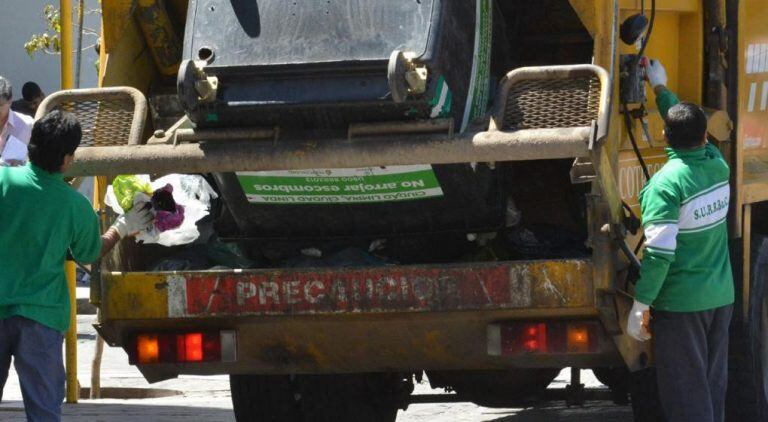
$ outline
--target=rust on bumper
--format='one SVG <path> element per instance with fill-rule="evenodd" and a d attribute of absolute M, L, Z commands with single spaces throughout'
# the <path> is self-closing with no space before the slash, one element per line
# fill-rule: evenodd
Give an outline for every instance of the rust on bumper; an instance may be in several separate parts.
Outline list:
<path fill-rule="evenodd" d="M 120 320 L 170 318 L 201 318 L 220 317 L 419 312 L 541 308 L 571 308 L 592 306 L 594 301 L 591 278 L 592 268 L 589 260 L 562 260 L 523 261 L 442 265 L 391 266 L 356 268 L 269 270 L 246 270 L 158 273 L 112 273 L 104 277 L 103 320 Z"/>
<path fill-rule="evenodd" d="M 268 374 L 403 371 L 430 369 L 500 369 L 512 367 L 587 367 L 613 362 L 620 363 L 620 357 L 613 348 L 601 348 L 600 353 L 503 357 L 487 355 L 487 325 L 509 320 L 584 319 L 598 320 L 592 277 L 593 265 L 589 259 L 552 260 L 319 269 L 244 270 L 160 273 L 112 273 L 104 276 L 100 333 L 110 344 L 128 346 L 131 335 L 166 331 L 203 330 L 237 330 L 238 362 L 231 363 L 184 365 L 160 364 L 141 367 L 143 373 L 153 379 L 179 374 L 256 373 Z"/>

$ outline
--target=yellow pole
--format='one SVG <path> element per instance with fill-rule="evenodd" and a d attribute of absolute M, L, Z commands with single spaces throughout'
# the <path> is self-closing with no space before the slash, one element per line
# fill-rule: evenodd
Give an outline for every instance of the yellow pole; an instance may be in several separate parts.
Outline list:
<path fill-rule="evenodd" d="M 101 336 L 97 334 L 94 356 L 92 361 L 91 380 L 90 399 L 96 399 L 101 398 L 100 389 L 100 372 L 102 360 L 104 340 Z M 93 178 L 93 205 L 99 216 L 102 230 L 106 227 L 107 223 L 104 207 L 102 200 L 105 196 L 108 183 L 106 176 L 97 176 Z M 91 302 L 97 305 L 98 313 L 98 322 L 101 323 L 101 280 L 100 277 L 96 279 L 91 279 L 91 288 L 90 292 Z M 106 59 L 106 49 L 103 45 L 99 52 L 99 60 L 98 83 L 101 88 L 102 85 Z M 101 39 L 105 40 L 102 26 Z M 93 268 L 101 262 L 96 262 Z"/>
<path fill-rule="evenodd" d="M 70 297 L 71 308 L 70 315 L 70 327 L 66 335 L 66 403 L 77 403 L 79 396 L 79 386 L 77 378 L 77 334 L 76 313 L 77 309 L 76 302 L 76 279 L 75 262 L 67 261 L 65 265 L 65 271 Z M 61 31 L 60 36 L 61 56 L 61 89 L 69 89 L 73 88 L 72 38 L 73 34 L 72 19 L 72 9 L 71 0 L 60 0 Z"/>
<path fill-rule="evenodd" d="M 79 386 L 77 374 L 77 338 L 76 299 L 76 275 L 75 264 L 72 260 L 65 263 L 65 272 L 71 301 L 70 322 L 70 327 L 66 335 L 66 399 L 67 403 L 77 403 L 79 396 Z"/>
<path fill-rule="evenodd" d="M 71 0 L 60 0 L 60 22 L 61 32 L 60 36 L 61 58 L 61 89 L 70 89 L 74 86 L 73 77 L 73 65 L 72 61 L 73 43 L 72 9 Z"/>
<path fill-rule="evenodd" d="M 97 399 L 101 398 L 100 385 L 100 372 L 103 354 L 104 340 L 101 336 L 97 334 L 96 345 L 91 370 L 91 380 L 90 399 Z M 106 188 L 108 184 L 106 176 L 96 176 L 93 181 L 93 205 L 99 216 L 102 230 L 106 225 L 106 217 L 104 212 L 104 205 L 102 201 L 106 192 Z M 91 301 L 98 304 L 98 314 L 99 324 L 101 321 L 101 286 L 95 283 L 101 283 L 101 277 L 95 279 L 91 278 Z M 92 268 L 101 263 L 96 262 Z M 94 292 L 99 294 L 94 296 Z"/>

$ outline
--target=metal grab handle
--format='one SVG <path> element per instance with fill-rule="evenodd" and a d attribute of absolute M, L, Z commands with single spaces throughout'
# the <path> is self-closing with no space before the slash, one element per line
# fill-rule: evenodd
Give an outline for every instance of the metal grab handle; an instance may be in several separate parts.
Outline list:
<path fill-rule="evenodd" d="M 145 122 L 147 114 L 147 102 L 145 96 L 137 89 L 130 87 L 109 87 L 105 88 L 78 89 L 58 91 L 47 97 L 41 104 L 37 111 L 35 118 L 40 119 L 46 114 L 57 109 L 73 113 L 81 124 L 83 131 L 83 138 L 81 146 L 88 147 L 130 145 L 139 145 L 144 143 L 143 136 Z"/>
<path fill-rule="evenodd" d="M 597 65 L 575 65 L 524 67 L 510 71 L 501 82 L 494 107 L 489 131 L 529 129 L 580 127 L 590 126 L 593 120 L 597 122 L 597 132 L 595 141 L 599 142 L 607 136 L 610 116 L 610 84 L 608 72 Z M 519 120 L 509 122 L 510 118 Z"/>

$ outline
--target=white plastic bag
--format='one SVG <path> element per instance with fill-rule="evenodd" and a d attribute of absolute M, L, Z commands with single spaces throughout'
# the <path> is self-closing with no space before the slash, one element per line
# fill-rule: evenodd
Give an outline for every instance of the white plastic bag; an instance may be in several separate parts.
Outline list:
<path fill-rule="evenodd" d="M 187 244 L 196 240 L 200 234 L 195 223 L 209 214 L 211 200 L 217 198 L 217 194 L 201 175 L 170 174 L 151 182 L 148 175 L 136 175 L 140 180 L 149 182 L 153 192 L 169 184 L 173 187 L 173 198 L 176 203 L 184 207 L 184 219 L 182 224 L 176 228 L 161 232 L 153 225 L 151 229 L 143 231 L 136 236 L 136 240 L 149 244 L 154 243 L 166 246 L 173 246 Z M 111 184 L 107 189 L 105 204 L 118 214 L 124 213 L 115 196 Z"/>

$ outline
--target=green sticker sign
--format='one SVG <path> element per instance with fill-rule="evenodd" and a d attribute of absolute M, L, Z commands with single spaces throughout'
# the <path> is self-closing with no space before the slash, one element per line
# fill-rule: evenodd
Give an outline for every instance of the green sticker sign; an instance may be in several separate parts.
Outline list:
<path fill-rule="evenodd" d="M 476 22 L 473 61 L 469 91 L 461 128 L 461 132 L 465 131 L 472 120 L 484 114 L 489 100 L 490 92 L 490 61 L 492 42 L 492 0 L 476 0 Z"/>
<path fill-rule="evenodd" d="M 249 202 L 264 204 L 332 204 L 355 203 L 373 203 L 425 199 L 443 196 L 443 191 L 430 165 L 410 165 L 367 168 L 343 169 L 324 169 L 252 172 L 238 172 L 237 177 Z"/>

